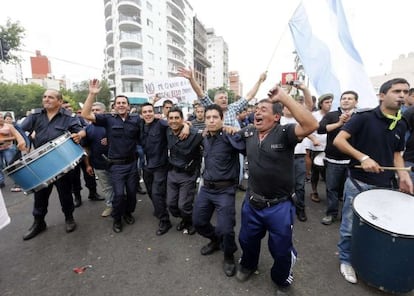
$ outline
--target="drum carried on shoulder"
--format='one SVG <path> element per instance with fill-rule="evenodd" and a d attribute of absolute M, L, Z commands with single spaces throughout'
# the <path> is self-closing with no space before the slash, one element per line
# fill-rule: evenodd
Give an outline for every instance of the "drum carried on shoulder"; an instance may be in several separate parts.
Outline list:
<path fill-rule="evenodd" d="M 70 133 L 66 133 L 28 153 L 17 161 L 5 168 L 3 172 L 11 178 L 17 184 L 21 186 L 25 194 L 27 194 L 38 191 L 48 186 L 76 166 L 85 153 L 81 146 L 75 143 L 71 138 Z"/>
<path fill-rule="evenodd" d="M 353 201 L 352 256 L 352 265 L 360 278 L 381 290 L 394 293 L 405 293 L 414 290 L 414 197 L 397 191 L 381 189 L 373 189 L 358 194 Z"/>

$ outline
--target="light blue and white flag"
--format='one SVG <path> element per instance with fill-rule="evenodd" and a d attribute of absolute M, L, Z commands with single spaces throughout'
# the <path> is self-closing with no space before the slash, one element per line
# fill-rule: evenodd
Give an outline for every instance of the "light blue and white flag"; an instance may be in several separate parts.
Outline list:
<path fill-rule="evenodd" d="M 340 0 L 302 0 L 291 19 L 289 25 L 297 53 L 312 84 L 319 96 L 326 93 L 333 93 L 335 96 L 334 103 L 334 107 L 338 106 L 341 93 L 348 90 L 355 90 L 359 95 L 358 108 L 373 107 L 378 106 L 378 101 L 372 85 L 364 69 L 362 60 L 358 52 L 355 48 L 348 27 L 342 4 Z"/>

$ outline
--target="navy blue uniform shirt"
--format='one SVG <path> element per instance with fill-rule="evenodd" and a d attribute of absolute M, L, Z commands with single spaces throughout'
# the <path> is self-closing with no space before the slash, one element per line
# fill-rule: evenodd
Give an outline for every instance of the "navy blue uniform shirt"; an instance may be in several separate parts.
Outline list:
<path fill-rule="evenodd" d="M 144 166 L 147 168 L 155 168 L 167 165 L 168 163 L 168 148 L 166 132 L 168 128 L 168 124 L 167 121 L 160 119 L 154 119 L 154 121 L 149 124 L 142 124 L 141 136 L 140 140 L 143 150 L 144 150 L 145 160 Z"/>
<path fill-rule="evenodd" d="M 63 108 L 61 108 L 55 116 L 49 121 L 46 110 L 43 108 L 38 108 L 40 109 L 35 109 L 33 113 L 28 116 L 21 124 L 22 129 L 30 133 L 35 132 L 35 137 L 33 141 L 34 148 L 37 148 L 46 143 L 55 139 L 63 134 L 68 131 L 71 133 L 76 133 L 82 130 L 79 120 L 76 116 L 73 116 L 71 112 Z"/>
<path fill-rule="evenodd" d="M 106 137 L 106 130 L 104 127 L 98 126 L 94 124 L 90 124 L 85 128 L 86 133 L 86 137 L 85 137 L 83 142 L 84 146 L 89 147 L 90 152 L 89 157 L 90 162 L 93 168 L 100 170 L 108 169 L 107 161 L 103 158 L 102 154 L 108 157 L 108 145 L 102 145 L 101 140 Z"/>
<path fill-rule="evenodd" d="M 172 130 L 169 128 L 167 132 L 168 148 L 170 152 L 169 159 L 169 163 L 176 167 L 180 168 L 184 168 L 190 165 L 190 162 L 198 162 L 193 166 L 196 167 L 201 163 L 201 152 L 200 145 L 203 139 L 202 134 L 195 128 L 190 128 L 190 133 L 188 137 L 184 140 L 180 140 L 177 136 L 173 134 Z"/>
<path fill-rule="evenodd" d="M 108 157 L 111 159 L 126 159 L 135 156 L 136 152 L 136 147 L 138 143 L 140 126 L 141 119 L 140 119 L 139 115 L 133 114 L 128 115 L 124 121 L 118 114 L 96 114 L 96 125 L 105 127 L 109 144 Z"/>
<path fill-rule="evenodd" d="M 205 165 L 203 173 L 203 178 L 208 181 L 238 180 L 240 168 L 239 157 L 239 153 L 245 153 L 245 143 L 239 134 L 231 135 L 224 133 L 221 131 L 213 136 L 208 135 L 203 139 L 203 143 L 204 151 L 203 149 L 204 163 Z"/>

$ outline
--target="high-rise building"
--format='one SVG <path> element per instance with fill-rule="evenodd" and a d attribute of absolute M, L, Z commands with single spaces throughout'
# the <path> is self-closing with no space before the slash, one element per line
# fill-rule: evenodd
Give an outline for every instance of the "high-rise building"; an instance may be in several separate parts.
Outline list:
<path fill-rule="evenodd" d="M 205 28 L 201 22 L 194 16 L 194 75 L 197 82 L 201 87 L 203 91 L 207 91 L 207 69 L 211 67 L 211 64 L 206 57 L 207 52 L 207 32 Z"/>
<path fill-rule="evenodd" d="M 208 89 L 220 87 L 224 86 L 227 87 L 229 86 L 228 58 L 228 45 L 221 36 L 216 36 L 213 29 L 209 28 L 211 29 L 207 29 L 207 59 L 211 62 L 212 66 L 211 68 L 207 69 L 207 87 Z"/>
<path fill-rule="evenodd" d="M 229 74 L 229 88 L 234 92 L 236 96 L 242 96 L 243 94 L 243 90 L 242 85 L 238 71 L 230 71 Z"/>
<path fill-rule="evenodd" d="M 105 57 L 106 61 L 105 72 L 111 89 L 115 95 L 124 94 L 130 98 L 131 103 L 139 104 L 147 100 L 144 86 L 144 80 L 160 80 L 176 76 L 178 66 L 187 67 L 193 64 L 193 10 L 189 3 L 185 0 L 104 0 L 104 6 L 106 33 L 106 40 Z"/>

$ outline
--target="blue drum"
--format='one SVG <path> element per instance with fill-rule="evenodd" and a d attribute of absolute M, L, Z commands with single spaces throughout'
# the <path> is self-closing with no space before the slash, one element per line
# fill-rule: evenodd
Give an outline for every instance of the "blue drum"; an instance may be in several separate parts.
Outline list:
<path fill-rule="evenodd" d="M 39 147 L 33 151 L 25 155 L 20 159 L 4 169 L 3 172 L 11 178 L 16 184 L 20 185 L 23 190 L 26 194 L 34 192 L 46 187 L 63 175 L 75 167 L 85 153 L 82 147 L 74 142 L 71 138 L 68 132 L 57 138 Z"/>
<path fill-rule="evenodd" d="M 353 211 L 354 215 L 352 233 L 352 264 L 358 276 L 367 283 L 384 291 L 394 293 L 405 293 L 414 290 L 414 196 L 395 191 L 382 189 L 373 189 L 361 193 L 354 198 L 353 205 Z"/>

